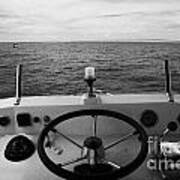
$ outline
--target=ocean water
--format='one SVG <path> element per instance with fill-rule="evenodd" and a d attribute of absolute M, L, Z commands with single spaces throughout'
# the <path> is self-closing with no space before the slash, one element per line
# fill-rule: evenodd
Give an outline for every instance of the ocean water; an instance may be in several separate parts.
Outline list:
<path fill-rule="evenodd" d="M 94 66 L 96 69 L 96 73 L 97 79 L 95 83 L 95 88 L 103 90 L 112 93 L 140 93 L 163 92 L 165 88 L 164 66 L 164 60 L 168 59 L 170 63 L 172 78 L 172 88 L 175 93 L 180 93 L 180 43 L 131 43 L 109 42 L 92 42 L 44 43 L 30 43 L 18 43 L 18 47 L 13 48 L 13 43 L 0 43 L 0 98 L 14 96 L 15 94 L 15 66 L 20 63 L 23 64 L 23 96 L 40 95 L 71 94 L 80 94 L 86 92 L 87 87 L 84 81 L 84 68 L 88 66 Z"/>

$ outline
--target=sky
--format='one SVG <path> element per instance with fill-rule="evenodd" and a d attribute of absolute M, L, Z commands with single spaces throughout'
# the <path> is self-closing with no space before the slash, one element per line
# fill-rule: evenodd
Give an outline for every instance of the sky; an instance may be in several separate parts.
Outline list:
<path fill-rule="evenodd" d="M 176 41 L 180 41 L 180 0 L 0 0 L 0 41 Z"/>

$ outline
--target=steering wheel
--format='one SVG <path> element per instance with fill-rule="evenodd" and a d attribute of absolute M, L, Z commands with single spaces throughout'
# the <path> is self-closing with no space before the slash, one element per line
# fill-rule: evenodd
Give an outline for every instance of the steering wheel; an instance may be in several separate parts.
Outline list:
<path fill-rule="evenodd" d="M 61 115 L 52 121 L 44 128 L 40 134 L 38 141 L 38 153 L 41 160 L 48 169 L 58 176 L 66 179 L 89 180 L 95 180 L 104 179 L 102 180 L 110 179 L 114 179 L 121 178 L 129 174 L 138 168 L 144 161 L 148 152 L 147 135 L 145 131 L 136 121 L 129 117 L 121 113 L 110 110 L 100 109 L 85 109 L 71 112 Z M 45 149 L 45 141 L 47 136 L 50 131 L 56 133 L 57 133 L 70 142 L 76 146 L 81 149 L 82 152 L 86 152 L 86 154 L 79 158 L 67 163 L 61 164 L 54 163 L 47 155 Z M 132 126 L 136 130 L 131 133 L 127 135 L 112 143 L 105 148 L 101 139 L 97 137 L 96 130 L 97 116 L 101 116 L 105 116 L 113 118 L 123 121 Z M 86 138 L 83 145 L 76 142 L 76 141 L 60 132 L 54 127 L 63 122 L 72 118 L 79 117 L 81 116 L 90 116 L 94 117 L 93 128 L 94 126 L 93 136 Z M 133 135 L 138 135 L 141 144 L 141 148 L 136 157 L 136 158 L 126 165 L 121 167 L 117 165 L 110 162 L 106 162 L 105 157 L 106 150 L 107 150 L 126 140 L 130 137 L 135 136 Z M 81 164 L 75 167 L 74 171 L 70 171 L 63 167 L 67 165 L 79 162 L 85 159 L 89 162 L 86 164 Z"/>

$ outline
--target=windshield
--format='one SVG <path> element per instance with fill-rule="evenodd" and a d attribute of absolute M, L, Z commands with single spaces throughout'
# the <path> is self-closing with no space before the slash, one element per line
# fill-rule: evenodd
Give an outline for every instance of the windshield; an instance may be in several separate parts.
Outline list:
<path fill-rule="evenodd" d="M 23 64 L 22 78 L 23 92 L 23 96 L 42 95 L 69 94 L 81 94 L 86 92 L 87 88 L 84 79 L 84 68 L 88 66 L 94 66 L 96 69 L 96 75 L 97 79 L 95 83 L 95 88 L 114 94 L 121 93 L 140 93 L 163 92 L 165 84 L 164 67 L 164 60 L 168 59 L 170 63 L 172 78 L 172 88 L 176 93 L 180 92 L 179 80 L 180 66 L 180 44 L 176 43 L 134 43 L 102 42 L 74 42 L 64 43 L 0 43 L 0 97 L 6 97 L 15 96 L 15 68 L 17 64 Z"/>

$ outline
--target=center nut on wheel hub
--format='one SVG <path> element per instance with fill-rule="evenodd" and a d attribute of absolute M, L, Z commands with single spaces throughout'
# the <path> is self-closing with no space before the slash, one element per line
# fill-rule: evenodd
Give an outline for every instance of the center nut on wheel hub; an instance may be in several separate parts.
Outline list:
<path fill-rule="evenodd" d="M 93 137 L 88 137 L 84 142 L 84 146 L 82 154 L 84 156 L 86 156 L 89 164 L 92 165 L 96 164 L 101 163 L 103 162 L 105 158 L 105 154 L 103 144 L 101 139 L 97 137 L 91 136 Z"/>

